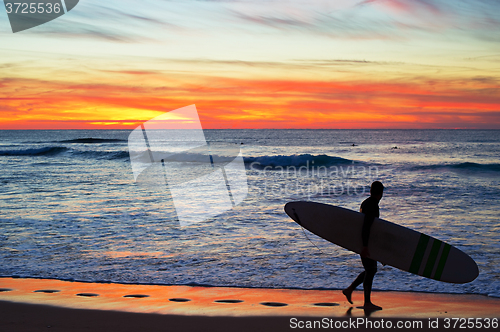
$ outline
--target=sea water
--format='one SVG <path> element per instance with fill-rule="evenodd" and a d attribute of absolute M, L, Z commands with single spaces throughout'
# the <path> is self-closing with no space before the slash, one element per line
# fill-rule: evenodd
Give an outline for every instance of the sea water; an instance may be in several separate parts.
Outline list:
<path fill-rule="evenodd" d="M 500 297 L 500 219 L 500 131 L 490 130 L 204 130 L 207 142 L 238 146 L 244 158 L 248 183 L 248 194 L 242 203 L 215 217 L 186 226 L 180 226 L 168 189 L 142 187 L 135 183 L 128 151 L 128 130 L 73 130 L 41 131 L 0 131 L 0 276 L 51 278 L 82 281 L 314 289 L 341 289 L 349 285 L 362 268 L 358 255 L 332 244 L 304 230 L 283 212 L 284 203 L 294 200 L 307 200 L 331 204 L 355 210 L 369 194 L 369 184 L 376 179 L 382 181 L 386 188 L 380 204 L 382 218 L 430 235 L 453 245 L 471 256 L 478 263 L 480 274 L 475 281 L 462 285 L 439 282 L 381 265 L 374 281 L 374 289 L 387 290 L 483 294 Z"/>

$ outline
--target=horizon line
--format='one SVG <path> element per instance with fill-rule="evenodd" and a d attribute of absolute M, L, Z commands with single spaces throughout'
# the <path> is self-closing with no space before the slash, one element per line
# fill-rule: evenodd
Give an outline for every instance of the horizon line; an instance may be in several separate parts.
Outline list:
<path fill-rule="evenodd" d="M 500 130 L 500 128 L 201 128 L 204 130 Z M 77 130 L 81 131 L 96 130 L 127 130 L 131 131 L 136 128 L 62 128 L 58 129 L 36 128 L 28 128 L 24 129 L 20 128 L 16 129 L 4 129 L 0 128 L 0 131 L 38 131 L 36 130 L 45 131 L 52 131 Z M 197 129 L 182 129 L 185 130 L 199 130 Z M 165 129 L 168 130 L 180 130 L 178 129 Z"/>

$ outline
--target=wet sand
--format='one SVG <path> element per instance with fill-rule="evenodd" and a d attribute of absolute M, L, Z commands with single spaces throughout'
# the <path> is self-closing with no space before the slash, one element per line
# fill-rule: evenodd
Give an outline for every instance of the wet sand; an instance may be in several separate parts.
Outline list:
<path fill-rule="evenodd" d="M 304 320 L 312 320 L 327 317 L 339 320 L 350 318 L 391 319 L 402 318 L 426 321 L 430 318 L 496 318 L 500 317 L 500 299 L 477 295 L 434 294 L 407 292 L 373 292 L 372 297 L 373 302 L 383 307 L 382 311 L 366 312 L 357 306 L 362 305 L 363 293 L 358 291 L 353 294 L 354 305 L 349 304 L 340 290 L 312 290 L 206 287 L 88 283 L 41 279 L 0 278 L 0 331 L 36 331 L 41 330 L 62 331 L 182 331 L 214 330 L 221 331 L 275 331 L 290 330 L 290 317 L 300 317 Z"/>

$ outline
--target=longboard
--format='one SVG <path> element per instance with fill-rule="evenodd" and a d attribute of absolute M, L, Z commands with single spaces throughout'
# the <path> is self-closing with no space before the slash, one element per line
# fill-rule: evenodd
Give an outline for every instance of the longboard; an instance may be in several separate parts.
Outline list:
<path fill-rule="evenodd" d="M 472 281 L 478 276 L 479 272 L 477 265 L 471 257 L 455 247 L 432 237 L 408 228 L 376 217 L 371 228 L 368 248 L 371 258 L 384 264 L 392 266 L 402 270 L 425 277 L 449 283 L 467 283 Z M 340 207 L 314 202 L 299 201 L 287 203 L 284 208 L 286 213 L 296 222 L 308 230 L 326 240 L 359 254 L 363 248 L 361 236 L 364 214 Z"/>

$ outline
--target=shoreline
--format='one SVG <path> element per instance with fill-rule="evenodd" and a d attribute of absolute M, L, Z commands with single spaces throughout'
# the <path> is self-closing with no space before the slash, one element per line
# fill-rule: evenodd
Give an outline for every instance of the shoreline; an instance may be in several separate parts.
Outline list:
<path fill-rule="evenodd" d="M 137 286 L 161 286 L 165 287 L 176 286 L 209 288 L 219 288 L 224 289 L 228 288 L 235 289 L 246 289 L 250 290 L 254 289 L 259 290 L 269 290 L 282 289 L 304 291 L 340 291 L 343 289 L 337 288 L 312 288 L 290 287 L 258 287 L 244 286 L 197 284 L 193 283 L 183 284 L 149 283 L 144 283 L 104 281 L 95 281 L 77 280 L 70 278 L 60 278 L 62 279 L 55 278 L 35 277 L 31 276 L 27 277 L 21 276 L 0 276 L 0 289 L 1 287 L 1 283 L 3 279 L 41 280 L 48 281 L 59 281 L 86 284 L 95 284 L 99 285 L 102 284 L 107 285 L 111 284 Z M 407 293 L 424 294 L 447 295 L 467 295 L 482 296 L 495 299 L 500 299 L 500 296 L 477 293 L 439 292 L 423 291 L 399 290 L 377 289 L 373 288 L 373 292 L 388 292 Z"/>
<path fill-rule="evenodd" d="M 103 332 L 168 331 L 288 331 L 297 329 L 299 323 L 316 322 L 322 329 L 326 326 L 320 324 L 328 322 L 337 324 L 351 322 L 367 324 L 369 320 L 376 325 L 387 321 L 395 327 L 398 322 L 425 324 L 413 331 L 432 330 L 428 325 L 431 321 L 443 326 L 447 319 L 500 319 L 500 299 L 483 295 L 377 291 L 372 292 L 373 302 L 385 308 L 380 311 L 368 312 L 359 307 L 362 303 L 363 291 L 354 291 L 353 296 L 354 306 L 348 303 L 340 290 L 309 290 L 187 286 L 170 286 L 79 282 L 46 279 L 0 278 L 0 330 L 21 332 L 39 330 L 83 332 L 94 331 Z M 367 329 L 362 324 L 359 329 Z"/>
<path fill-rule="evenodd" d="M 348 303 L 340 290 L 263 289 L 259 288 L 145 285 L 137 284 L 99 283 L 65 281 L 54 279 L 42 279 L 0 278 L 0 301 L 38 305 L 47 305 L 64 308 L 162 314 L 167 315 L 204 316 L 232 316 L 236 317 L 257 316 L 295 316 L 364 317 L 368 316 L 377 318 L 390 317 L 424 318 L 437 317 L 500 317 L 500 299 L 483 295 L 465 294 L 453 294 L 383 291 L 373 291 L 372 300 L 385 309 L 367 314 L 362 308 L 363 291 L 355 291 L 353 295 L 354 305 Z"/>

